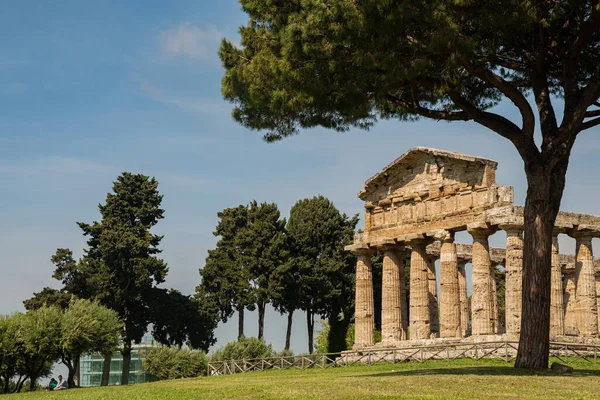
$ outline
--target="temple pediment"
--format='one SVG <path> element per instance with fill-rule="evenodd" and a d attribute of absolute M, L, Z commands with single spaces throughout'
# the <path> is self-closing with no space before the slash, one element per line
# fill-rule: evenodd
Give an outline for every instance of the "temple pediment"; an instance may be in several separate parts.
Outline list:
<path fill-rule="evenodd" d="M 476 188 L 489 187 L 495 184 L 495 173 L 497 166 L 497 162 L 489 159 L 441 150 L 425 147 L 416 147 L 411 149 L 387 166 L 380 172 L 365 182 L 365 187 L 358 195 L 362 200 L 376 204 L 385 199 L 403 198 L 421 194 L 433 195 L 443 193 L 454 193 L 462 188 Z"/>

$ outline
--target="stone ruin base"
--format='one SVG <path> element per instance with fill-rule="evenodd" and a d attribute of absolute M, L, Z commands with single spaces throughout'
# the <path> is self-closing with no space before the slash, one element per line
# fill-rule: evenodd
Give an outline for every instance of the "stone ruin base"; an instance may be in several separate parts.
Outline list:
<path fill-rule="evenodd" d="M 395 362 L 441 360 L 464 358 L 478 359 L 483 358 L 496 358 L 511 361 L 516 357 L 518 346 L 518 336 L 514 335 L 503 334 L 501 335 L 480 335 L 463 338 L 440 338 L 421 340 L 410 340 L 393 343 L 378 343 L 370 347 L 350 350 L 342 352 L 338 361 L 348 363 L 362 362 L 368 364 L 379 362 Z M 571 357 L 573 356 L 580 357 L 600 358 L 600 338 L 568 336 L 551 337 L 551 355 Z M 573 349 L 569 349 L 569 345 L 573 345 Z"/>

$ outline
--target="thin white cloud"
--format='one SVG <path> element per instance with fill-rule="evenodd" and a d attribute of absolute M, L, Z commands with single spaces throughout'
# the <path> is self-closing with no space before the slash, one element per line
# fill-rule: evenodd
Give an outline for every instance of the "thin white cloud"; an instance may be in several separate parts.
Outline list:
<path fill-rule="evenodd" d="M 230 113 L 231 106 L 227 103 L 221 100 L 212 100 L 200 98 L 179 97 L 173 96 L 157 88 L 145 81 L 140 80 L 140 86 L 143 91 L 153 99 L 166 105 L 174 106 L 188 112 L 195 114 L 201 114 L 213 116 L 217 114 L 222 115 Z"/>
<path fill-rule="evenodd" d="M 188 22 L 183 22 L 177 26 L 160 33 L 159 40 L 160 49 L 164 54 L 174 57 L 183 57 L 196 60 L 203 60 L 216 57 L 216 54 L 220 40 L 226 35 L 213 26 L 209 26 L 204 29 L 193 25 Z"/>

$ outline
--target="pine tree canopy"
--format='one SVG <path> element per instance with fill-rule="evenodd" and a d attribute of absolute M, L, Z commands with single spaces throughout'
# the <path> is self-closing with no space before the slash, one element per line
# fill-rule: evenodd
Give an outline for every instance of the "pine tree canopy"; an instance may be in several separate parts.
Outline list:
<path fill-rule="evenodd" d="M 241 48 L 224 39 L 219 53 L 226 71 L 222 84 L 223 96 L 235 104 L 234 118 L 246 127 L 268 131 L 265 138 L 271 141 L 295 133 L 298 129 L 319 126 L 341 130 L 351 127 L 369 127 L 379 118 L 415 119 L 425 117 L 441 120 L 473 120 L 524 146 L 533 147 L 534 114 L 524 95 L 534 92 L 540 106 L 546 107 L 548 124 L 556 118 L 548 106 L 550 94 L 565 98 L 565 119 L 581 130 L 597 125 L 600 119 L 584 121 L 587 117 L 599 116 L 600 112 L 584 113 L 600 97 L 599 44 L 600 9 L 597 1 L 455 0 L 415 1 L 281 0 L 240 0 L 249 18 L 247 25 L 240 28 Z M 515 104 L 521 113 L 521 124 L 516 124 L 488 110 L 504 98 Z"/>

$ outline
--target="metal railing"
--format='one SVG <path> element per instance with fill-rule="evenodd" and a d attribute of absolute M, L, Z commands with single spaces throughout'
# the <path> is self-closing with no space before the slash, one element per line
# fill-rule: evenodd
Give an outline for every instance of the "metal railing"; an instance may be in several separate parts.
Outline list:
<path fill-rule="evenodd" d="M 513 361 L 516 357 L 518 346 L 518 341 L 492 341 L 494 342 L 471 343 L 438 344 L 414 347 L 396 348 L 388 348 L 345 351 L 341 353 L 333 353 L 248 359 L 219 361 L 212 361 L 207 364 L 207 375 L 224 375 L 274 369 L 322 369 L 340 367 L 346 367 L 359 364 L 366 365 L 372 365 L 384 362 L 389 363 L 410 362 L 408 361 L 422 362 L 434 360 L 444 360 L 471 359 L 475 360 L 488 359 L 501 359 L 507 362 Z M 597 365 L 600 352 L 600 345 L 550 342 L 550 356 L 555 358 L 564 363 L 580 360 Z"/>

